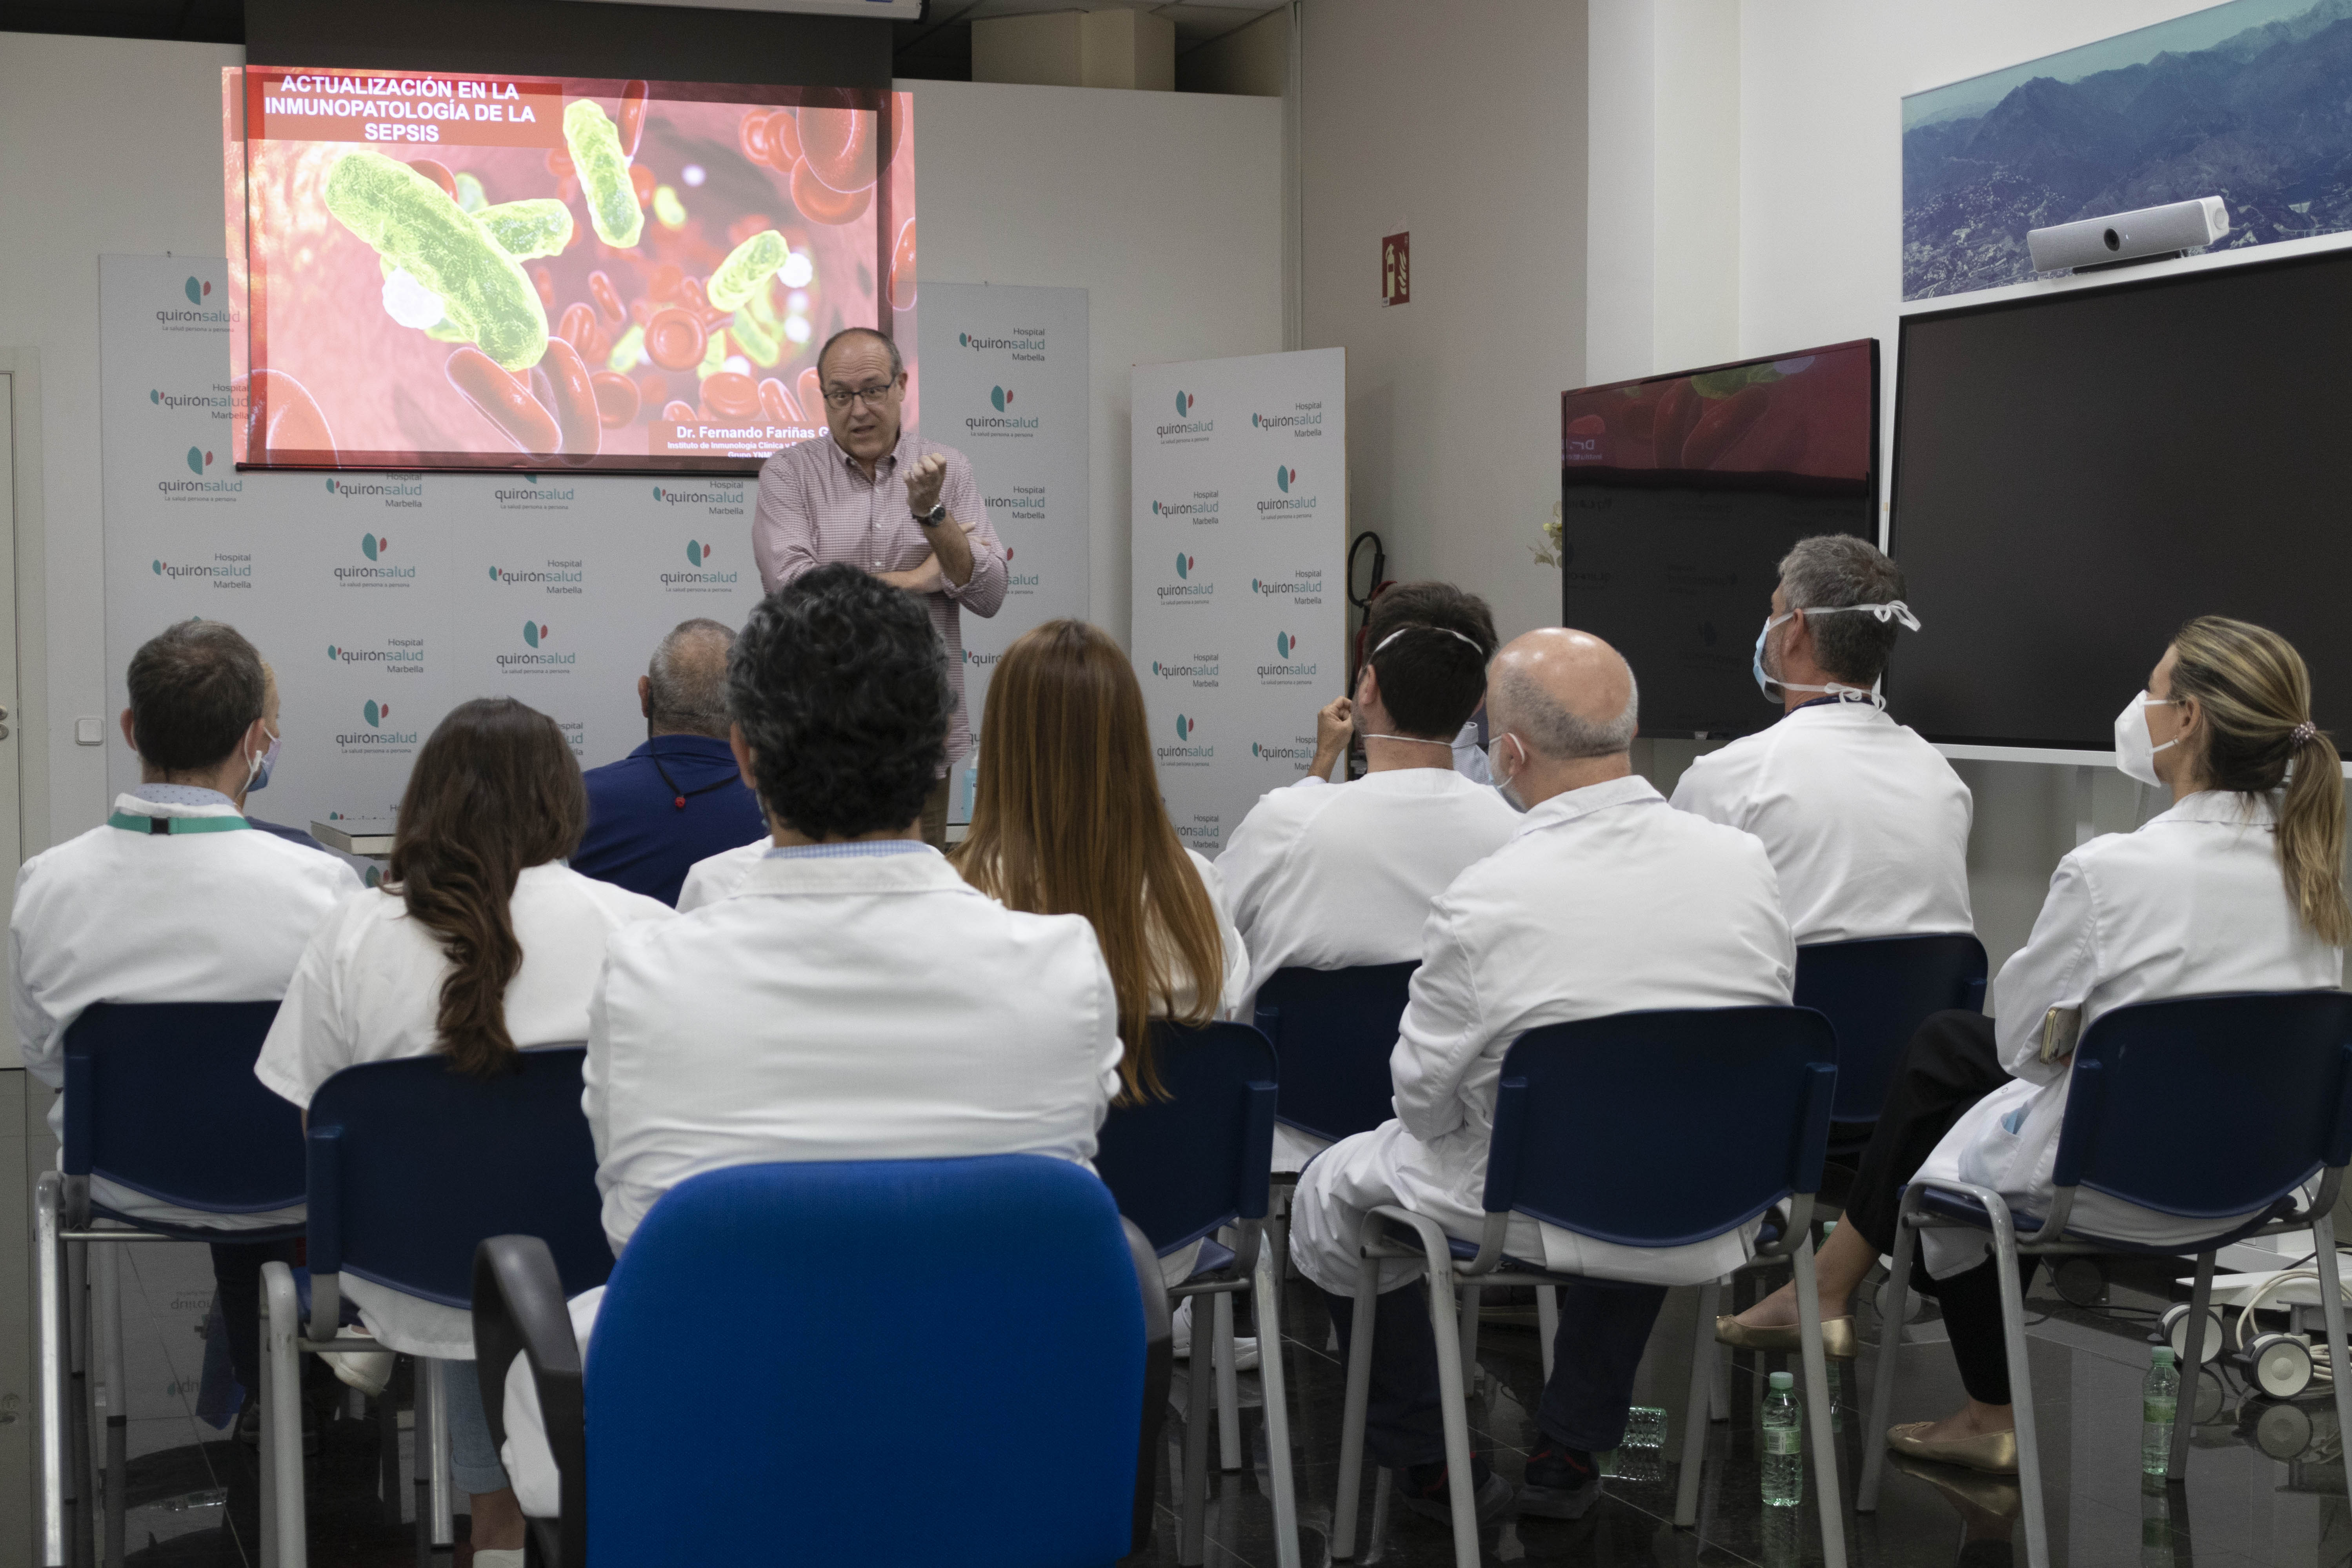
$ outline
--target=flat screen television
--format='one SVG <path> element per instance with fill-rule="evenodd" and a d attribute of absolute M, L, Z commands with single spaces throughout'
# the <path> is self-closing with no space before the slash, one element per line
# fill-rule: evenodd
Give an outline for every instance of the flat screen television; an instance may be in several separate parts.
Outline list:
<path fill-rule="evenodd" d="M 2352 364 L 2352 248 L 2289 258 L 2213 266 L 1907 317 L 1901 326 L 1890 538 L 1924 629 L 1901 642 L 1885 686 L 1893 712 L 1933 741 L 2111 751 L 2113 716 L 2144 681 L 2181 622 L 2210 612 L 2268 625 L 2294 643 L 2312 668 L 2315 718 L 2342 743 L 2352 735 L 2352 620 L 2344 603 L 2352 576 L 2352 443 L 2347 440 L 2347 364 Z"/>
<path fill-rule="evenodd" d="M 914 343 L 915 230 L 910 96 L 874 90 L 420 71 L 251 67 L 225 69 L 223 95 L 235 457 L 238 468 L 752 472 L 776 448 L 822 428 L 814 358 L 826 337 L 845 326 L 877 327 Z"/>
<path fill-rule="evenodd" d="M 1628 658 L 1638 681 L 1644 734 L 1732 738 L 1765 727 L 1781 711 L 1759 690 L 1749 672 L 1754 637 L 1768 616 L 1780 559 L 1801 539 L 1831 532 L 1877 539 L 1877 341 L 1867 339 L 1565 393 L 1562 403 L 1562 622 L 1606 638 Z"/>

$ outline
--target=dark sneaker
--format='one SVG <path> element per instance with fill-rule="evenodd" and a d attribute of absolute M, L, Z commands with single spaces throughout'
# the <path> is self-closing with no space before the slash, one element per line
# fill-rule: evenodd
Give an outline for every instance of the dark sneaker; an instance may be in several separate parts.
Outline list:
<path fill-rule="evenodd" d="M 1448 1466 L 1443 1460 L 1410 1468 L 1399 1477 L 1398 1494 L 1407 1509 L 1423 1517 L 1451 1524 L 1450 1475 Z M 1472 1476 L 1475 1511 L 1479 1524 L 1490 1522 L 1507 1510 L 1514 1492 L 1509 1483 L 1494 1472 L 1483 1458 L 1473 1455 Z"/>
<path fill-rule="evenodd" d="M 1528 1458 L 1518 1497 L 1518 1510 L 1521 1514 L 1571 1521 L 1582 1518 L 1601 1495 L 1602 1480 L 1593 1456 L 1546 1437 Z"/>

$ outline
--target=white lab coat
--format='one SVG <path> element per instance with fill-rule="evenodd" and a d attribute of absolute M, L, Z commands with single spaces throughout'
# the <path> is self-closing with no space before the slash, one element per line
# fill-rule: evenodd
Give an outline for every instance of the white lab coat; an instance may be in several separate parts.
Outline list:
<path fill-rule="evenodd" d="M 320 926 L 304 951 L 255 1070 L 268 1088 L 307 1110 L 320 1085 L 344 1068 L 430 1054 L 439 1048 L 438 1015 L 441 988 L 451 968 L 439 936 L 410 916 L 397 893 L 377 889 L 349 900 Z M 509 902 L 509 917 L 524 957 L 502 998 L 506 1026 L 518 1048 L 586 1041 L 589 1005 L 610 936 L 636 923 L 673 919 L 668 906 L 551 862 L 521 870 Z M 346 1274 L 343 1288 L 377 1339 L 393 1351 L 446 1359 L 473 1358 L 470 1314 Z"/>
<path fill-rule="evenodd" d="M 1966 1111 L 1921 1167 L 1920 1175 L 1989 1186 L 2028 1213 L 2045 1214 L 2054 1192 L 2054 1162 L 2073 1063 L 2039 1060 L 2040 1025 L 2051 1006 L 2081 1007 L 2085 1029 L 2103 1013 L 2123 1005 L 2209 993 L 2324 989 L 2341 985 L 2343 951 L 2322 943 L 2300 921 L 2279 868 L 2274 841 L 2275 805 L 2269 796 L 2208 792 L 2189 795 L 2132 833 L 2097 837 L 2063 858 L 2028 942 L 2001 967 L 1991 993 L 2000 1061 L 2013 1079 Z M 2073 1209 L 2069 1230 L 2156 1246 L 2212 1235 L 2220 1224 L 2158 1214 L 2081 1188 Z M 1929 1272 L 1939 1279 L 1974 1266 L 1987 1255 L 1989 1241 L 1973 1230 L 1935 1229 L 1923 1233 Z"/>
<path fill-rule="evenodd" d="M 1769 727 L 1696 759 L 1676 783 L 1673 805 L 1757 836 L 1771 858 L 1795 941 L 1800 944 L 1973 930 L 1966 860 L 1973 798 L 1948 762 L 1912 731 L 1868 702 L 1843 701 L 1792 710 Z"/>
<path fill-rule="evenodd" d="M 1672 810 L 1646 780 L 1632 775 L 1554 796 L 1527 813 L 1512 843 L 1468 869 L 1433 902 L 1391 1067 L 1398 1119 L 1337 1143 L 1302 1173 L 1293 1210 L 1292 1258 L 1323 1289 L 1353 1291 L 1358 1229 L 1368 1207 L 1399 1203 L 1472 1241 L 1482 1234 L 1485 1168 L 1502 1059 L 1520 1034 L 1538 1026 L 1646 1009 L 1787 1005 L 1795 953 L 1769 863 L 1753 837 Z M 1666 1250 L 1620 1247 L 1515 1215 L 1507 1244 L 1511 1255 L 1603 1278 L 1675 1285 L 1718 1277 L 1750 1256 L 1757 1223 L 1710 1241 Z M 1419 1263 L 1384 1264 L 1384 1290 L 1419 1277 Z"/>
<path fill-rule="evenodd" d="M 1421 767 L 1381 772 L 1337 786 L 1311 779 L 1267 793 L 1237 826 L 1218 861 L 1240 933 L 1252 956 L 1251 976 L 1239 1017 L 1249 1018 L 1257 990 L 1281 968 L 1334 969 L 1418 960 L 1432 900 L 1471 865 L 1503 847 L 1517 832 L 1521 817 L 1493 789 L 1450 769 Z M 1276 1129 L 1275 1171 L 1295 1173 L 1328 1143 L 1280 1123 Z"/>
<path fill-rule="evenodd" d="M 752 868 L 773 845 L 771 837 L 763 837 L 749 844 L 714 854 L 692 864 L 683 880 L 676 911 L 682 915 L 731 896 Z"/>
<path fill-rule="evenodd" d="M 358 877 L 339 858 L 257 830 L 158 835 L 101 826 L 32 858 L 17 872 L 10 928 L 12 1009 L 26 1066 L 43 1084 L 62 1088 L 64 1035 L 91 1004 L 276 1000 L 283 994 L 310 934 L 342 899 L 362 889 Z M 299 1222 L 302 1205 L 250 1215 L 190 1212 L 96 1178 L 90 1185 L 93 1202 L 127 1216 L 234 1231 Z M 149 803 L 131 792 L 116 798 L 115 812 L 147 817 L 236 817 L 234 805 Z M 60 1095 L 50 1110 L 50 1131 L 62 1133 L 64 1100 Z"/>
<path fill-rule="evenodd" d="M 614 937 L 592 1009 L 585 1104 L 599 1154 L 606 1232 L 617 1254 L 658 1197 L 688 1177 L 718 1168 L 767 1162 L 926 1159 L 1023 1152 L 1087 1163 L 1119 1077 L 1117 1000 L 1092 928 L 1082 917 L 1013 913 L 973 889 L 932 849 L 879 858 L 761 858 L 735 894 L 672 921 L 635 927 Z M 558 1492 L 534 1394 L 520 1357 L 508 1380 L 506 1466 L 527 1513 L 552 1515 Z M 574 1327 L 585 1349 L 602 1289 L 573 1302 Z"/>

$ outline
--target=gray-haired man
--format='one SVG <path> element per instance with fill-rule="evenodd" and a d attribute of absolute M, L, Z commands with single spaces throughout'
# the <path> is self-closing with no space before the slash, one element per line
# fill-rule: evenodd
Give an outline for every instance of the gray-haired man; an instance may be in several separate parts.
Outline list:
<path fill-rule="evenodd" d="M 574 870 L 675 905 L 687 870 L 698 860 L 764 836 L 767 826 L 756 799 L 742 782 L 728 740 L 730 726 L 725 700 L 727 661 L 736 633 L 718 621 L 693 618 L 667 634 L 636 686 L 650 738 L 623 760 L 586 772 L 590 826 L 571 863 Z"/>

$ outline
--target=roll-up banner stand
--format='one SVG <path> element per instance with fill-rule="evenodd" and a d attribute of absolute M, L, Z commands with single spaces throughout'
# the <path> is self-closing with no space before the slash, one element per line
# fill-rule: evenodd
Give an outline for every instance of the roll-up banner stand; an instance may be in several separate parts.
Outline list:
<path fill-rule="evenodd" d="M 1313 755 L 1317 709 L 1345 691 L 1345 550 L 1347 531 L 1344 350 L 1328 349 L 1135 368 L 1132 374 L 1132 656 L 1146 699 L 1160 786 L 1186 846 L 1213 856 L 1260 795 L 1304 777 Z"/>

